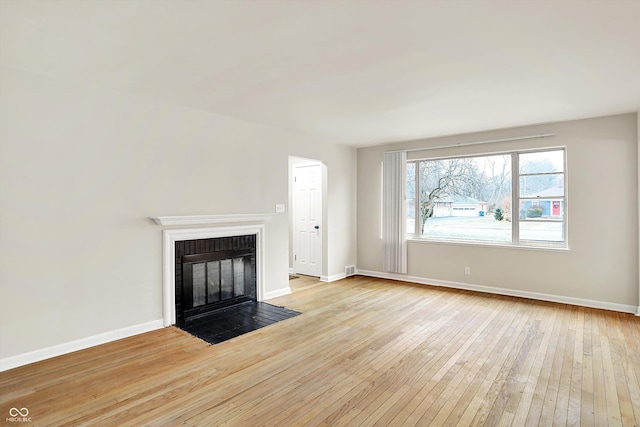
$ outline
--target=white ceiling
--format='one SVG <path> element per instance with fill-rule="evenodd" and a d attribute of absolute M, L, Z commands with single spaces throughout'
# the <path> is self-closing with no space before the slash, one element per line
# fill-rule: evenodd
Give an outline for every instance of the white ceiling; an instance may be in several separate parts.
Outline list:
<path fill-rule="evenodd" d="M 377 1 L 353 0 L 226 1 L 212 0 L 116 0 L 54 1 L 0 0 L 0 65 L 135 94 L 281 128 L 297 130 L 355 146 L 637 111 L 640 106 L 640 1 L 605 0 L 593 1 L 557 0 L 518 1 L 472 0 Z"/>

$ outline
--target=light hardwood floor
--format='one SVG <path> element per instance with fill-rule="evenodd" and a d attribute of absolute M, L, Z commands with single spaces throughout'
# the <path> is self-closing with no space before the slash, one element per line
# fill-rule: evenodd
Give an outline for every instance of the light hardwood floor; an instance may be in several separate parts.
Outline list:
<path fill-rule="evenodd" d="M 12 407 L 29 409 L 33 425 L 52 426 L 106 425 L 121 426 L 175 425 L 228 426 L 360 426 L 456 426 L 480 425 L 493 426 L 607 426 L 637 426 L 640 422 L 640 318 L 615 312 L 360 277 L 356 277 L 328 284 L 302 277 L 291 281 L 294 293 L 269 301 L 299 311 L 304 314 L 212 347 L 173 327 L 160 330 L 0 373 L 0 408 L 3 422 Z"/>

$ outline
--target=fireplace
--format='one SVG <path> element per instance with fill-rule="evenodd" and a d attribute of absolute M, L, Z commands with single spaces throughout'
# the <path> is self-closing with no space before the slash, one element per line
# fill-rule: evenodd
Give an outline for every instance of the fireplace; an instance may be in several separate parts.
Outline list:
<path fill-rule="evenodd" d="M 258 224 L 228 225 L 216 225 L 208 228 L 168 229 L 163 230 L 163 326 L 175 325 L 178 321 L 178 312 L 180 312 L 180 322 L 185 322 L 184 314 L 182 278 L 183 268 L 183 255 L 199 255 L 203 257 L 186 258 L 186 264 L 190 266 L 193 276 L 193 264 L 219 262 L 218 266 L 212 265 L 204 267 L 204 277 L 212 276 L 212 281 L 215 285 L 216 268 L 219 268 L 218 276 L 222 282 L 220 275 L 223 268 L 225 269 L 225 284 L 230 276 L 228 270 L 239 276 L 241 269 L 248 275 L 250 274 L 253 280 L 245 280 L 245 286 L 254 281 L 253 291 L 245 291 L 244 297 L 258 302 L 263 301 L 265 291 L 264 286 L 265 269 L 264 256 L 265 252 L 264 223 Z M 246 238 L 250 236 L 253 240 L 255 255 L 247 255 L 244 245 L 228 246 L 228 241 L 220 240 L 219 247 L 207 248 L 206 240 L 222 238 Z M 153 219 L 160 225 L 182 225 L 203 223 L 202 217 L 158 217 Z M 246 217 L 238 216 L 206 216 L 205 220 L 218 222 L 223 220 L 229 222 L 239 217 L 237 221 L 260 221 L 264 215 L 252 215 Z M 211 288 L 211 296 L 202 303 L 202 297 L 196 298 L 196 304 L 186 309 L 197 308 L 195 312 L 188 311 L 188 315 L 194 314 L 197 316 L 201 306 L 213 307 L 209 303 L 215 304 L 215 290 Z M 220 304 L 232 303 L 235 298 L 241 296 L 234 286 L 234 296 L 230 297 L 229 284 L 223 289 L 218 288 Z M 197 284 L 202 294 L 202 266 L 196 268 Z M 176 252 L 176 243 L 186 242 L 184 252 Z M 243 262 L 237 261 L 234 271 L 233 261 L 223 263 L 223 259 L 235 259 L 241 258 Z M 224 252 L 238 249 L 238 253 Z M 247 256 L 251 256 L 251 261 L 247 261 Z M 204 290 L 208 293 L 208 289 L 205 285 Z M 190 291 L 193 295 L 193 286 Z M 180 277 L 175 273 L 180 272 Z M 207 269 L 211 269 L 211 275 Z"/>
<path fill-rule="evenodd" d="M 152 217 L 153 221 L 162 226 L 173 226 L 217 224 L 209 228 L 184 228 L 163 230 L 163 281 L 162 290 L 164 326 L 176 325 L 191 334 L 212 344 L 218 343 L 277 322 L 299 315 L 296 311 L 262 302 L 265 297 L 265 221 L 273 214 L 242 214 L 166 217 Z M 244 223 L 241 225 L 228 225 L 231 223 Z"/>
<path fill-rule="evenodd" d="M 248 301 L 256 301 L 256 234 L 248 235 L 177 241 L 175 243 L 175 303 L 176 323 L 180 324 L 219 309 Z"/>

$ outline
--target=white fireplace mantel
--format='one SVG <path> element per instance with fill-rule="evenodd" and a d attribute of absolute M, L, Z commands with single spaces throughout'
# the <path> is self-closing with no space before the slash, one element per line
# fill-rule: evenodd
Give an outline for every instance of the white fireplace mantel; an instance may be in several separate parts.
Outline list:
<path fill-rule="evenodd" d="M 277 214 L 274 213 L 252 213 L 248 214 L 230 214 L 208 215 L 173 216 L 166 216 L 150 217 L 157 225 L 165 226 L 196 225 L 217 224 L 227 223 L 260 222 L 265 221 Z"/>

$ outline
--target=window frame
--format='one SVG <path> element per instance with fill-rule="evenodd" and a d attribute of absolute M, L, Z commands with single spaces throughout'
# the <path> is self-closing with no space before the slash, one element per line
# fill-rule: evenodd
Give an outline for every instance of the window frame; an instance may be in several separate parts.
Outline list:
<path fill-rule="evenodd" d="M 549 147 L 509 150 L 504 151 L 420 158 L 407 160 L 407 164 L 413 163 L 415 172 L 414 221 L 414 228 L 411 232 L 407 229 L 407 241 L 423 243 L 442 243 L 481 246 L 526 248 L 556 250 L 569 250 L 568 233 L 568 211 L 567 146 L 553 146 Z M 499 155 L 511 155 L 511 202 L 512 206 L 511 235 L 511 242 L 485 241 L 478 241 L 458 239 L 434 238 L 420 236 L 419 230 L 420 226 L 420 173 L 420 162 L 425 161 L 486 157 Z M 545 198 L 521 197 L 520 192 L 520 177 L 525 176 L 558 175 L 563 175 L 563 195 Z M 563 151 L 562 172 L 520 173 L 520 155 L 542 152 L 551 152 L 554 151 Z M 520 220 L 520 204 L 521 200 L 548 200 L 552 203 L 557 200 L 561 202 L 563 213 L 561 220 L 549 219 L 532 219 Z M 561 223 L 562 228 L 563 240 L 559 242 L 527 239 L 520 239 L 520 222 L 528 222 Z M 405 206 L 408 199 L 405 193 Z M 409 218 L 408 213 L 405 218 Z"/>

